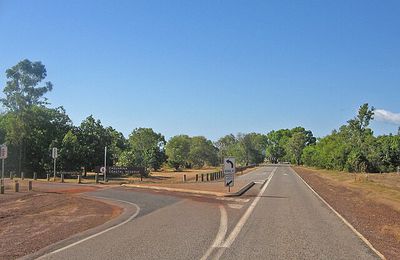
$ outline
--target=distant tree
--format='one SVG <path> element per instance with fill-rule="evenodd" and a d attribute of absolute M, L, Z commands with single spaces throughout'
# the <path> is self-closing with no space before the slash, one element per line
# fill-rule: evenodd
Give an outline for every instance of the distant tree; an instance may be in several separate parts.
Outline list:
<path fill-rule="evenodd" d="M 301 165 L 301 159 L 303 152 L 304 148 L 306 147 L 307 141 L 307 137 L 305 133 L 303 132 L 295 132 L 289 140 L 287 145 L 289 154 L 291 154 L 295 161 L 297 165 Z"/>
<path fill-rule="evenodd" d="M 230 149 L 237 143 L 237 139 L 236 138 L 233 134 L 230 134 L 220 138 L 216 143 L 215 141 L 215 146 L 217 147 L 218 151 L 219 160 L 221 163 L 223 159 L 226 155 L 227 156 L 229 149 Z"/>
<path fill-rule="evenodd" d="M 77 129 L 77 135 L 79 142 L 83 148 L 83 163 L 85 167 L 85 170 L 93 170 L 96 166 L 104 165 L 104 151 L 105 147 L 111 146 L 111 137 L 108 132 L 106 128 L 102 125 L 100 120 L 97 120 L 91 115 L 83 121 Z"/>
<path fill-rule="evenodd" d="M 164 153 L 165 140 L 164 136 L 158 133 L 156 133 L 150 128 L 136 128 L 131 134 L 128 141 L 129 143 L 128 149 L 122 154 L 122 158 L 121 163 L 125 163 L 129 165 L 136 166 L 140 166 L 144 167 L 149 170 L 151 169 L 158 170 L 166 160 L 165 151 Z"/>
<path fill-rule="evenodd" d="M 75 135 L 73 130 L 69 130 L 65 135 L 61 143 L 59 159 L 61 168 L 67 171 L 75 171 L 80 169 L 81 165 L 83 165 L 83 160 L 84 156 L 83 151 L 84 150 L 79 141 L 77 135 Z"/>
<path fill-rule="evenodd" d="M 211 166 L 215 166 L 218 165 L 218 159 L 217 148 L 213 145 L 211 141 L 202 136 L 198 136 L 196 137 L 192 137 L 190 141 L 189 163 L 194 167 L 199 168 L 203 167 L 206 164 Z"/>
<path fill-rule="evenodd" d="M 165 148 L 167 157 L 168 157 L 168 163 L 169 165 L 177 170 L 185 166 L 189 163 L 188 161 L 189 157 L 191 142 L 190 137 L 186 135 L 179 135 L 172 137 L 167 143 Z"/>

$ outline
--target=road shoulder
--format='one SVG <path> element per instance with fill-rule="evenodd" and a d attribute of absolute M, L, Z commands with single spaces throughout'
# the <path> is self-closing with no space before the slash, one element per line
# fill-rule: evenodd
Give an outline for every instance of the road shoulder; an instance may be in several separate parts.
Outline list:
<path fill-rule="evenodd" d="M 400 213 L 393 208 L 368 197 L 368 194 L 354 187 L 344 184 L 338 180 L 327 178 L 320 174 L 318 170 L 310 169 L 303 167 L 292 167 L 302 178 L 309 185 L 330 205 L 357 230 L 380 252 L 388 259 L 396 259 L 400 254 L 400 237 L 396 236 L 395 230 L 400 231 L 397 221 L 400 217 Z"/>

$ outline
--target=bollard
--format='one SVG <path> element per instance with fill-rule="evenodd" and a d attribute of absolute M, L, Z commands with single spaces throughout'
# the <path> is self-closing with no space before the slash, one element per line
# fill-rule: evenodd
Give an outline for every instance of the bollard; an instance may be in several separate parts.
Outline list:
<path fill-rule="evenodd" d="M 21 180 L 24 180 L 24 172 L 21 172 Z"/>
<path fill-rule="evenodd" d="M 201 182 L 204 182 L 204 174 L 201 174 Z"/>
<path fill-rule="evenodd" d="M 199 178 L 198 179 L 198 174 L 196 174 L 196 182 L 198 182 Z"/>
<path fill-rule="evenodd" d="M 32 181 L 28 181 L 28 191 L 32 191 Z"/>
<path fill-rule="evenodd" d="M 97 172 L 95 175 L 95 182 L 96 184 L 99 183 L 99 180 Z"/>
<path fill-rule="evenodd" d="M 207 176 L 206 180 L 209 181 L 210 180 L 210 176 L 209 175 L 211 174 L 207 173 L 207 174 L 206 178 Z"/>
<path fill-rule="evenodd" d="M 18 181 L 15 181 L 14 190 L 15 192 L 19 192 L 19 185 Z"/>
<path fill-rule="evenodd" d="M 47 181 L 50 181 L 50 174 L 45 175 L 48 177 L 46 177 Z"/>
<path fill-rule="evenodd" d="M 10 180 L 13 180 L 14 175 L 13 172 L 10 172 Z"/>
<path fill-rule="evenodd" d="M 0 187 L 0 194 L 4 194 L 5 187 L 2 185 Z"/>
<path fill-rule="evenodd" d="M 61 177 L 61 182 L 64 183 L 64 174 L 62 172 Z"/>
<path fill-rule="evenodd" d="M 2 179 L 0 179 L 0 186 L 4 186 L 4 180 Z"/>
<path fill-rule="evenodd" d="M 78 184 L 81 184 L 81 175 L 79 173 L 78 178 Z"/>
<path fill-rule="evenodd" d="M 186 175 L 184 173 L 183 178 L 183 182 L 186 182 Z"/>
<path fill-rule="evenodd" d="M 37 173 L 35 171 L 33 174 L 33 180 L 37 180 Z"/>

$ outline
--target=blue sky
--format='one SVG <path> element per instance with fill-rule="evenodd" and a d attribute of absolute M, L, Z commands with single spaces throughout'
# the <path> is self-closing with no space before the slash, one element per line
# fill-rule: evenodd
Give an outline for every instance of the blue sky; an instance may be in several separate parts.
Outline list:
<path fill-rule="evenodd" d="M 392 117 L 381 116 L 372 125 L 376 134 L 396 132 L 399 125 L 400 99 L 400 1 L 151 1 L 0 1 L 0 83 L 5 86 L 5 70 L 24 58 L 43 61 L 48 71 L 48 79 L 54 83 L 54 89 L 48 96 L 52 106 L 64 106 L 74 123 L 78 124 L 90 114 L 127 135 L 136 127 L 151 127 L 169 137 L 178 134 L 203 135 L 214 140 L 228 133 L 249 132 L 265 133 L 273 129 L 290 128 L 300 125 L 312 130 L 316 136 L 324 136 L 354 116 L 359 106 L 366 102 L 383 111 L 394 113 Z"/>

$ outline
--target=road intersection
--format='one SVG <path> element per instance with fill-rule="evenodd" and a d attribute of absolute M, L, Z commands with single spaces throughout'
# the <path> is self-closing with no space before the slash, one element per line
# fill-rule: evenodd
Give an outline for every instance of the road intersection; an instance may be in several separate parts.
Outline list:
<path fill-rule="evenodd" d="M 238 177 L 256 183 L 246 194 L 240 197 L 217 197 L 159 191 L 155 191 L 118 187 L 88 193 L 86 195 L 124 203 L 131 211 L 130 217 L 124 219 L 119 224 L 87 237 L 71 242 L 60 243 L 41 252 L 41 259 L 380 259 L 377 255 L 316 196 L 289 166 L 276 167 L 268 166 L 256 170 L 251 173 Z M 32 255 L 25 258 L 35 258 L 39 255 Z"/>

